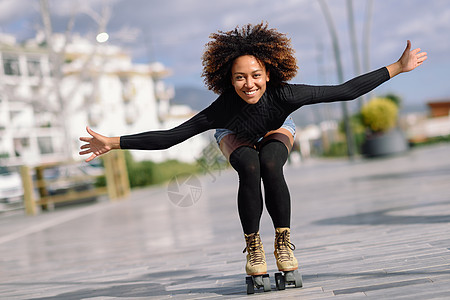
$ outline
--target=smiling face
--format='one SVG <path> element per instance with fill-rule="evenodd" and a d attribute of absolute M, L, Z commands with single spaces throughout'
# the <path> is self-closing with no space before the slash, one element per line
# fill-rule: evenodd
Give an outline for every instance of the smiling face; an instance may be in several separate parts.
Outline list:
<path fill-rule="evenodd" d="M 243 100 L 249 104 L 254 104 L 258 102 L 266 90 L 267 84 L 269 80 L 269 74 L 264 65 L 253 56 L 249 55 L 245 55 L 239 57 L 234 60 L 231 71 L 232 80 L 232 84 L 236 92 Z"/>

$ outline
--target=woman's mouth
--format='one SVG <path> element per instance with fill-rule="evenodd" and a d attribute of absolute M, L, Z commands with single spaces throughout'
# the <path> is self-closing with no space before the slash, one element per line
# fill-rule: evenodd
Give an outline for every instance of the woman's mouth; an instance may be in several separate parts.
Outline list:
<path fill-rule="evenodd" d="M 256 94 L 256 92 L 260 89 L 255 89 L 257 90 L 248 91 L 244 91 L 244 92 L 247 96 L 251 96 Z"/>

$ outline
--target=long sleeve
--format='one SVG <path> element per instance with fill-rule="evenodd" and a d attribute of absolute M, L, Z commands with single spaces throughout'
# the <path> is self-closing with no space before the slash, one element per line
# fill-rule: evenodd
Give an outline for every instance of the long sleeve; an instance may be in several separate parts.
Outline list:
<path fill-rule="evenodd" d="M 340 85 L 321 86 L 301 85 L 288 85 L 287 95 L 286 99 L 290 106 L 292 104 L 294 110 L 304 105 L 352 100 L 357 98 L 369 92 L 391 78 L 390 77 L 387 68 L 384 67 L 379 69 L 354 78 Z"/>
<path fill-rule="evenodd" d="M 257 138 L 274 128 L 278 128 L 290 113 L 304 105 L 319 103 L 352 100 L 372 90 L 390 78 L 387 68 L 381 69 L 359 76 L 340 85 L 330 86 L 317 86 L 288 84 L 266 93 L 257 105 L 249 105 L 242 101 L 234 90 L 223 94 L 209 106 L 187 121 L 180 125 L 168 130 L 149 131 L 137 134 L 121 136 L 120 141 L 120 149 L 153 150 L 166 149 L 200 133 L 210 129 L 219 128 L 227 128 L 241 134 Z"/>
<path fill-rule="evenodd" d="M 215 120 L 214 122 L 213 112 L 210 106 L 197 114 L 190 119 L 178 126 L 168 130 L 161 130 L 151 131 L 130 135 L 120 136 L 120 145 L 121 149 L 150 150 L 160 150 L 165 149 L 182 142 L 189 138 L 214 127 Z"/>

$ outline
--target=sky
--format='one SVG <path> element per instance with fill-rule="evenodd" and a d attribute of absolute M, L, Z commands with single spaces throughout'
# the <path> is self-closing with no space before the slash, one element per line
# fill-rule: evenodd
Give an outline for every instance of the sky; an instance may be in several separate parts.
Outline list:
<path fill-rule="evenodd" d="M 136 63 L 161 62 L 172 70 L 172 75 L 164 80 L 169 84 L 179 87 L 189 86 L 203 88 L 201 56 L 210 34 L 219 30 L 225 31 L 251 23 L 267 22 L 269 26 L 283 32 L 292 40 L 299 66 L 299 73 L 292 83 L 318 84 L 339 84 L 329 31 L 318 0 L 285 0 L 281 1 L 265 0 L 229 0 L 223 1 L 195 0 L 48 0 L 54 32 L 64 32 L 71 17 L 75 17 L 73 32 L 94 40 L 99 30 L 99 14 L 109 15 L 104 29 L 111 35 L 108 43 L 121 46 L 130 54 Z M 425 103 L 434 100 L 450 99 L 450 0 L 353 0 L 353 11 L 359 56 L 362 60 L 362 41 L 367 35 L 364 30 L 367 19 L 368 4 L 372 1 L 373 13 L 370 20 L 369 43 L 369 68 L 363 72 L 380 68 L 396 61 L 404 50 L 408 39 L 412 41 L 413 48 L 419 47 L 428 53 L 428 60 L 419 68 L 407 74 L 402 74 L 378 88 L 376 94 L 394 93 L 400 96 L 406 105 Z M 19 42 L 34 37 L 36 31 L 43 28 L 40 13 L 40 0 L 0 0 L 0 33 L 14 35 Z M 350 39 L 347 0 L 325 0 L 329 7 L 338 36 L 344 72 L 344 79 L 348 80 L 357 75 L 353 59 Z"/>

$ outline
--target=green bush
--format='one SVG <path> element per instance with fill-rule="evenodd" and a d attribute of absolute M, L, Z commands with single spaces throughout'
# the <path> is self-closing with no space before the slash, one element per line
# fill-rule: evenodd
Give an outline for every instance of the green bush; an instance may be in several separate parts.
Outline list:
<path fill-rule="evenodd" d="M 437 144 L 444 143 L 450 143 L 450 135 L 446 135 L 448 136 L 439 136 L 430 138 L 425 141 L 421 142 L 416 142 L 411 145 L 412 146 L 416 147 L 419 146 L 425 146 Z"/>
<path fill-rule="evenodd" d="M 391 101 L 399 108 L 401 106 L 402 100 L 400 97 L 394 94 L 389 93 L 382 97 L 383 98 L 385 98 Z"/>
<path fill-rule="evenodd" d="M 325 152 L 324 150 L 323 156 L 326 157 L 344 157 L 348 154 L 348 150 L 347 143 L 345 142 L 333 142 Z"/>
<path fill-rule="evenodd" d="M 401 103 L 401 98 L 393 94 L 387 94 L 385 96 L 373 99 L 363 106 L 361 112 L 354 114 L 349 118 L 349 122 L 353 135 L 353 139 L 355 146 L 355 151 L 359 153 L 367 135 L 368 131 L 377 133 L 387 131 L 396 126 L 399 107 Z M 347 146 L 346 142 L 342 141 L 335 141 L 330 146 L 323 154 L 325 157 L 342 157 L 348 155 Z M 339 124 L 339 132 L 345 135 L 345 125 L 343 120 Z"/>
<path fill-rule="evenodd" d="M 130 152 L 126 150 L 125 157 L 131 189 L 132 188 L 137 187 L 141 187 L 163 183 L 168 181 L 175 176 L 180 174 L 187 173 L 191 174 L 198 173 L 200 170 L 199 165 L 180 162 L 175 160 L 169 160 L 161 163 L 157 163 L 150 161 L 144 161 L 138 162 L 134 161 Z"/>
<path fill-rule="evenodd" d="M 386 98 L 374 98 L 362 107 L 361 112 L 362 119 L 363 123 L 370 131 L 375 132 L 385 132 L 395 127 L 397 122 L 398 112 L 398 108 L 396 104 L 390 99 Z"/>
<path fill-rule="evenodd" d="M 191 164 L 177 161 L 178 160 L 169 160 L 161 163 L 157 163 L 150 161 L 142 161 L 138 162 L 134 160 L 130 152 L 125 150 L 124 152 L 126 165 L 128 173 L 128 176 L 131 188 L 138 187 L 143 187 L 151 185 L 161 184 L 168 181 L 174 177 L 183 174 L 193 174 L 200 173 L 202 170 L 201 166 L 196 163 Z M 106 186 L 106 180 L 105 176 L 98 176 L 95 183 L 96 187 L 102 187 Z"/>

